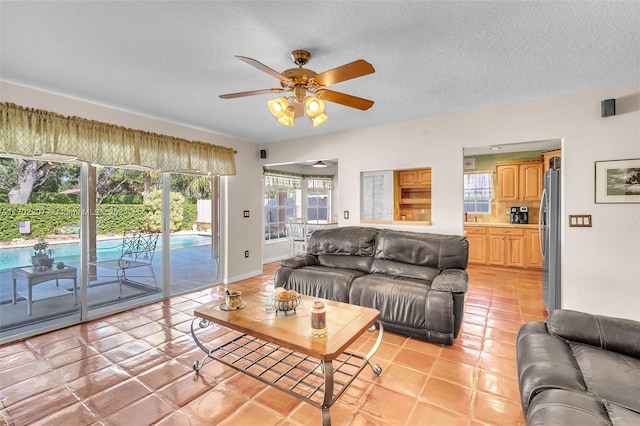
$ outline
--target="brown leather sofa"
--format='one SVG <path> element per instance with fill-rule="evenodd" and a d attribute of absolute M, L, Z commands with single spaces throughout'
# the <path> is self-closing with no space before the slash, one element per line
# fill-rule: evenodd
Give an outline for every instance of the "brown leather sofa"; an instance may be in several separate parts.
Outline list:
<path fill-rule="evenodd" d="M 517 367 L 522 406 L 528 426 L 541 425 L 621 426 L 626 425 L 640 425 L 640 322 L 567 310 L 553 310 L 545 322 L 530 322 L 520 328 L 517 338 Z"/>
<path fill-rule="evenodd" d="M 380 310 L 380 321 L 387 329 L 436 343 L 452 345 L 460 329 L 464 307 L 464 295 L 467 290 L 468 276 L 466 271 L 468 256 L 468 241 L 462 236 L 408 232 L 362 227 L 340 227 L 332 229 L 316 230 L 309 239 L 307 253 L 283 260 L 275 276 L 274 286 L 295 290 L 302 294 L 374 308 Z"/>

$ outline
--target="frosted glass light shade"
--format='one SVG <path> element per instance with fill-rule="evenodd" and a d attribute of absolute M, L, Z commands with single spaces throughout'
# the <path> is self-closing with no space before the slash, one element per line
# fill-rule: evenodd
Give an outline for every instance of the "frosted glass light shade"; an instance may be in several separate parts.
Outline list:
<path fill-rule="evenodd" d="M 323 113 L 320 114 L 315 117 L 311 118 L 314 128 L 315 127 L 322 124 L 323 123 L 327 120 L 328 116 L 327 114 Z"/>
<path fill-rule="evenodd" d="M 294 107 L 292 106 L 288 106 L 285 110 L 284 112 L 278 119 L 279 122 L 284 125 L 290 127 L 294 125 L 295 111 Z"/>
<path fill-rule="evenodd" d="M 312 97 L 307 98 L 306 103 L 306 115 L 312 119 L 320 115 L 324 112 L 325 106 L 324 102 L 317 98 L 312 96 Z"/>
<path fill-rule="evenodd" d="M 275 117 L 280 118 L 285 112 L 288 106 L 288 99 L 285 97 L 281 97 L 268 101 L 268 106 L 269 110 Z"/>

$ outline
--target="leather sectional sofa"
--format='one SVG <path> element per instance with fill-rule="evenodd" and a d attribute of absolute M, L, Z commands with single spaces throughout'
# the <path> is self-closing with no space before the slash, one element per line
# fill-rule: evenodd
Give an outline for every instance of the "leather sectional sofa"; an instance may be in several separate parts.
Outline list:
<path fill-rule="evenodd" d="M 463 236 L 408 232 L 364 227 L 340 227 L 331 229 L 317 230 L 310 237 L 306 253 L 282 261 L 275 275 L 274 286 L 295 290 L 302 294 L 374 308 L 380 311 L 380 321 L 387 329 L 439 344 L 451 345 L 457 336 L 461 326 L 468 280 L 466 271 L 468 256 L 468 242 Z"/>
<path fill-rule="evenodd" d="M 528 426 L 543 425 L 619 426 L 626 425 L 640 425 L 640 322 L 567 310 L 553 310 L 545 322 L 530 322 L 520 328 L 517 338 L 517 363 L 522 406 Z"/>

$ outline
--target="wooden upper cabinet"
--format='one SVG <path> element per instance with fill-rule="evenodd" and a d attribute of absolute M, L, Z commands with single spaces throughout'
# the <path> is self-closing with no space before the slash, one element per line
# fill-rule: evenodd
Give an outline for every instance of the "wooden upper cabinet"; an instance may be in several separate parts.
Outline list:
<path fill-rule="evenodd" d="M 498 181 L 497 186 L 497 199 L 501 201 L 539 201 L 541 197 L 543 184 L 543 165 L 541 161 L 527 161 L 525 162 L 503 163 L 497 165 L 497 177 Z"/>
<path fill-rule="evenodd" d="M 420 169 L 416 171 L 417 184 L 421 186 L 426 186 L 431 187 L 431 170 L 430 168 L 428 169 Z"/>
<path fill-rule="evenodd" d="M 412 186 L 416 186 L 418 181 L 417 178 L 417 174 L 416 170 L 407 170 L 405 171 L 399 171 L 398 174 L 399 186 L 404 187 Z"/>
<path fill-rule="evenodd" d="M 519 168 L 520 200 L 525 201 L 539 201 L 542 195 L 543 185 L 543 164 L 539 163 L 529 164 L 520 165 Z"/>
<path fill-rule="evenodd" d="M 560 149 L 551 151 L 544 152 L 542 153 L 543 159 L 543 168 L 544 172 L 545 172 L 550 169 L 550 162 L 552 158 L 557 158 L 558 163 L 560 160 L 561 162 L 561 158 L 562 150 Z"/>
<path fill-rule="evenodd" d="M 398 171 L 398 183 L 400 187 L 424 187 L 426 186 L 431 187 L 431 168 L 427 169 L 407 170 Z"/>
<path fill-rule="evenodd" d="M 518 165 L 514 164 L 497 165 L 497 174 L 498 184 L 497 199 L 507 201 L 517 201 L 519 194 L 519 170 Z"/>
<path fill-rule="evenodd" d="M 396 182 L 394 199 L 395 203 L 394 220 L 418 221 L 423 222 L 431 220 L 431 168 L 424 169 L 401 170 L 395 172 L 395 182 Z"/>

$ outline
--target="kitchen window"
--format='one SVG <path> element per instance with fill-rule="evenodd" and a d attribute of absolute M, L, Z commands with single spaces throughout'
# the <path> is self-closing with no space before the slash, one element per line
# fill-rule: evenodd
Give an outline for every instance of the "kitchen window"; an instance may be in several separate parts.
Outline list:
<path fill-rule="evenodd" d="M 464 212 L 476 214 L 491 214 L 491 202 L 495 197 L 493 178 L 492 172 L 478 172 L 476 173 L 464 173 Z"/>

